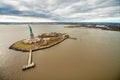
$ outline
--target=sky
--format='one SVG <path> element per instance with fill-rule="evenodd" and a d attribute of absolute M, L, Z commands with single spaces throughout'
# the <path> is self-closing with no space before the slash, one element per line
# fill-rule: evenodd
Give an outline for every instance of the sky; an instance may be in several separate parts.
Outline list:
<path fill-rule="evenodd" d="M 120 22 L 120 0 L 0 0 L 0 22 Z"/>

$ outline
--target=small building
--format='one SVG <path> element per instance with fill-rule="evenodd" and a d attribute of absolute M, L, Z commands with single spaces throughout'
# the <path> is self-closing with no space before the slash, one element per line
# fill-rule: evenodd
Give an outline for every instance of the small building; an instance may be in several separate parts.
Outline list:
<path fill-rule="evenodd" d="M 41 44 L 47 44 L 50 40 L 50 38 L 42 38 L 41 40 Z"/>
<path fill-rule="evenodd" d="M 28 44 L 36 43 L 40 41 L 40 38 L 36 37 L 32 39 L 30 38 L 23 40 L 23 43 Z"/>

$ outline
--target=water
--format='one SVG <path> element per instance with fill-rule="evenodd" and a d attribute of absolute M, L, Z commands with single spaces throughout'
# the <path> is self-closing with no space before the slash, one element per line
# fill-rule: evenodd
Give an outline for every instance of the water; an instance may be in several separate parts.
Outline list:
<path fill-rule="evenodd" d="M 19 40 L 30 37 L 29 36 L 29 31 L 27 25 L 0 25 L 0 80 L 120 80 L 120 32 L 112 31 L 108 31 L 96 29 L 82 28 L 65 28 L 63 27 L 67 25 L 31 25 L 33 29 L 33 31 L 35 35 L 40 34 L 46 32 L 64 32 L 68 33 L 71 37 L 76 38 L 78 40 L 68 39 L 61 43 L 48 49 L 33 52 L 33 62 L 37 63 L 36 64 L 36 67 L 28 70 L 26 71 L 22 71 L 22 66 L 28 63 L 27 62 L 28 53 L 26 52 L 14 51 L 7 48 L 13 43 Z"/>

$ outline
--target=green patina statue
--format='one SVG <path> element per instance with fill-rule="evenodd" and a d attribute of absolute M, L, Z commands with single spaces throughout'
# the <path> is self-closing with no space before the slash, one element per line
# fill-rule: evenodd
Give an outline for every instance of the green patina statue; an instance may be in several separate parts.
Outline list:
<path fill-rule="evenodd" d="M 30 26 L 31 25 L 27 25 L 29 26 L 30 34 L 33 34 L 32 29 Z"/>

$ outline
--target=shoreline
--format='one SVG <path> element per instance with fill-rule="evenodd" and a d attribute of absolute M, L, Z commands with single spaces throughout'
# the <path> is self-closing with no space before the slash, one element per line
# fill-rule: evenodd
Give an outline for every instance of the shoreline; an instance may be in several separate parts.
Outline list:
<path fill-rule="evenodd" d="M 91 28 L 104 30 L 115 31 L 120 31 L 120 25 L 89 25 L 85 24 L 83 25 L 75 25 L 65 26 L 65 28 L 79 28 L 83 27 L 86 28 Z"/>

